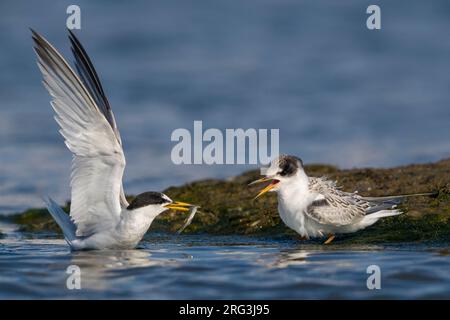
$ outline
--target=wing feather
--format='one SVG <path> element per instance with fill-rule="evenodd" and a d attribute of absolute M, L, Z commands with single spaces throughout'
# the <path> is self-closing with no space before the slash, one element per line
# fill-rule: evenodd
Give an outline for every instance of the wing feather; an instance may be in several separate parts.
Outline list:
<path fill-rule="evenodd" d="M 116 134 L 116 127 L 112 126 L 92 95 L 92 89 L 87 89 L 86 85 L 51 44 L 36 32 L 32 31 L 35 44 L 35 49 L 38 59 L 38 65 L 43 75 L 43 81 L 46 88 L 52 97 L 51 104 L 55 112 L 55 119 L 61 128 L 60 132 L 64 138 L 67 146 L 73 154 L 71 177 L 71 217 L 77 227 L 77 236 L 88 236 L 96 232 L 108 229 L 115 225 L 120 217 L 122 188 L 122 178 L 125 165 L 125 159 L 120 140 Z"/>
<path fill-rule="evenodd" d="M 346 225 L 354 223 L 355 221 L 364 217 L 368 204 L 367 202 L 361 200 L 356 194 L 344 192 L 338 189 L 335 183 L 324 178 L 318 178 L 310 177 L 310 190 L 318 195 L 313 202 L 307 207 L 306 214 L 312 219 L 322 224 L 339 225 Z"/>
<path fill-rule="evenodd" d="M 79 77 L 95 101 L 98 107 L 110 124 L 120 144 L 121 142 L 120 135 L 116 123 L 115 118 L 107 98 L 105 94 L 98 75 L 90 59 L 81 43 L 73 32 L 69 29 L 69 39 L 72 45 L 71 49 L 75 59 L 75 66 L 78 72 Z"/>
<path fill-rule="evenodd" d="M 73 32 L 69 29 L 69 37 L 72 47 L 71 49 L 75 59 L 75 66 L 78 72 L 79 77 L 95 101 L 99 109 L 103 114 L 111 126 L 120 145 L 122 145 L 121 137 L 115 119 L 114 115 L 102 86 L 100 79 L 89 57 L 81 43 Z M 122 207 L 128 207 L 129 203 L 127 202 L 122 183 L 120 193 L 120 201 Z"/>
<path fill-rule="evenodd" d="M 431 195 L 434 193 L 427 193 L 407 195 L 382 197 L 363 197 L 355 193 L 344 192 L 337 187 L 335 182 L 322 178 L 311 177 L 309 185 L 310 191 L 316 194 L 316 197 L 308 207 L 306 212 L 309 217 L 322 224 L 341 225 L 347 225 L 355 223 L 366 216 L 382 210 L 389 210 L 394 209 L 406 196 Z"/>

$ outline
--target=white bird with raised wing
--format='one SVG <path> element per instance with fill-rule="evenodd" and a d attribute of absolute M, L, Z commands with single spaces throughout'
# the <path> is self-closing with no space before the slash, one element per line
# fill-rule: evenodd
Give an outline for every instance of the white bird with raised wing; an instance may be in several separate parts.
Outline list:
<path fill-rule="evenodd" d="M 43 37 L 32 30 L 39 67 L 43 75 L 43 82 L 53 99 L 51 104 L 56 114 L 55 118 L 61 128 L 60 132 L 64 138 L 67 146 L 73 154 L 71 177 L 71 198 L 70 217 L 50 198 L 45 199 L 48 210 L 62 230 L 66 240 L 73 250 L 94 249 L 130 249 L 137 245 L 157 215 L 168 209 L 188 211 L 194 206 L 181 202 L 176 202 L 160 192 L 146 192 L 139 195 L 129 204 L 125 198 L 122 181 L 125 165 L 125 159 L 121 139 L 114 116 L 102 87 L 98 76 L 89 58 L 81 44 L 71 31 L 69 37 L 75 59 L 76 73 L 69 65 L 58 51 Z"/>
<path fill-rule="evenodd" d="M 276 192 L 278 196 L 278 212 L 283 222 L 290 228 L 297 232 L 303 238 L 328 236 L 325 244 L 331 243 L 336 234 L 352 233 L 372 225 L 381 218 L 398 215 L 403 213 L 395 207 L 404 197 L 417 196 L 429 196 L 435 193 L 427 193 L 380 197 L 363 197 L 356 193 L 344 192 L 337 187 L 335 182 L 324 178 L 310 177 L 305 173 L 302 160 L 298 157 L 287 155 L 282 155 L 271 162 L 265 177 L 251 183 L 249 185 L 270 181 L 270 184 L 260 191 L 255 199 L 270 191 Z"/>

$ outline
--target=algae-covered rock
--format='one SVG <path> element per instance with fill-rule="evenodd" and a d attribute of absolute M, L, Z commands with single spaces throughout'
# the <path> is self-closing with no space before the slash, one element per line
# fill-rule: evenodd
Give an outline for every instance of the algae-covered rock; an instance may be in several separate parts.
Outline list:
<path fill-rule="evenodd" d="M 345 243 L 369 243 L 431 241 L 450 242 L 450 158 L 431 164 L 412 165 L 386 169 L 357 169 L 343 170 L 327 165 L 310 165 L 305 168 L 310 176 L 326 176 L 337 181 L 344 191 L 358 191 L 360 195 L 373 196 L 404 194 L 436 191 L 437 197 L 417 197 L 409 198 L 399 207 L 406 212 L 404 215 L 382 219 L 373 226 L 354 234 L 341 236 L 336 240 Z M 254 197 L 261 186 L 248 186 L 248 183 L 259 177 L 259 170 L 254 170 L 226 180 L 205 180 L 193 182 L 179 187 L 171 187 L 163 192 L 175 199 L 196 204 L 201 206 L 191 225 L 184 231 L 188 233 L 236 234 L 297 237 L 295 233 L 287 228 L 280 220 L 277 210 L 276 195 L 272 193 L 253 201 Z M 59 230 L 45 209 L 32 209 L 11 218 L 25 231 Z M 181 227 L 187 215 L 170 211 L 160 215 L 151 226 L 150 231 L 174 232 Z"/>
<path fill-rule="evenodd" d="M 60 233 L 62 232 L 56 223 L 51 217 L 47 209 L 41 208 L 31 208 L 19 214 L 12 215 L 6 217 L 9 221 L 19 225 L 19 231 L 26 232 L 41 232 L 50 231 Z M 65 211 L 68 212 L 68 204 L 64 208 Z"/>

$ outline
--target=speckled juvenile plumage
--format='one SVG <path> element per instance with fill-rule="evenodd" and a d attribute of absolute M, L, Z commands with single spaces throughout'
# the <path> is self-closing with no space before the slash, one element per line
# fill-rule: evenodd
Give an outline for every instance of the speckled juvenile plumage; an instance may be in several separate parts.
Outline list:
<path fill-rule="evenodd" d="M 360 220 L 366 215 L 385 209 L 392 209 L 399 201 L 389 201 L 385 202 L 375 201 L 369 201 L 355 193 L 344 192 L 337 187 L 336 182 L 328 180 L 323 177 L 319 178 L 313 177 L 309 177 L 309 187 L 312 192 L 322 195 L 324 199 L 315 200 L 306 208 L 306 214 L 320 223 L 327 224 L 344 225 L 348 225 Z"/>
<path fill-rule="evenodd" d="M 354 232 L 371 225 L 381 218 L 401 214 L 399 210 L 395 209 L 397 204 L 405 197 L 414 195 L 407 195 L 383 197 L 363 197 L 356 193 L 343 192 L 334 182 L 324 177 L 308 177 L 304 171 L 302 159 L 294 156 L 283 155 L 273 160 L 266 172 L 266 177 L 253 183 L 271 180 L 272 182 L 258 194 L 258 197 L 269 191 L 277 191 L 278 199 L 278 211 L 283 222 L 289 227 L 297 232 L 303 237 L 320 237 L 328 234 L 347 233 Z"/>

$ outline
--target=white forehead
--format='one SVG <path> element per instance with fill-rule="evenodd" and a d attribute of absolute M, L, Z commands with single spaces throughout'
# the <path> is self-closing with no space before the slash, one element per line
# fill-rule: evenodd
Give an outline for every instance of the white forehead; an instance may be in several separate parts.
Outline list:
<path fill-rule="evenodd" d="M 279 158 L 275 158 L 271 163 L 269 167 L 268 167 L 266 171 L 266 175 L 269 176 L 275 175 L 280 171 L 279 162 Z"/>

